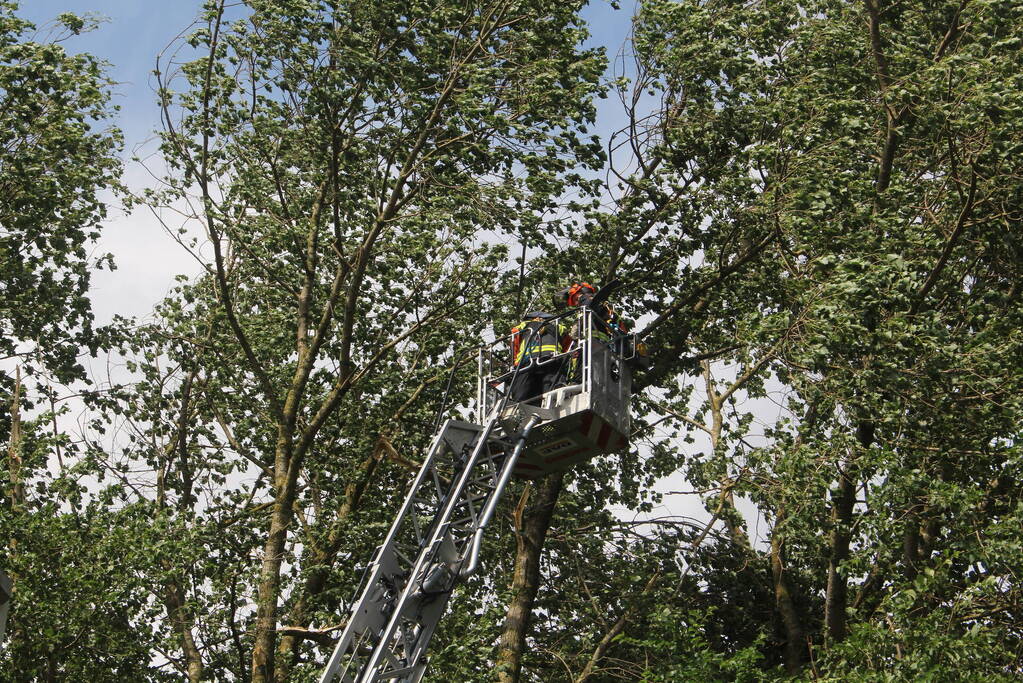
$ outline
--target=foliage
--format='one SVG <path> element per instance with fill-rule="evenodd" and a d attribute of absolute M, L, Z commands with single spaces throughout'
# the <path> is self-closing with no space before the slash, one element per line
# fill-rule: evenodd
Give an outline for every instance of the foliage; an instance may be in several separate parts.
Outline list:
<path fill-rule="evenodd" d="M 83 347 L 95 352 L 104 337 L 92 327 L 93 318 L 87 296 L 91 269 L 113 262 L 88 253 L 99 235 L 99 225 L 107 213 L 103 195 L 117 182 L 120 171 L 120 132 L 103 125 L 117 109 L 110 104 L 110 87 L 103 64 L 88 54 L 69 54 L 57 39 L 48 43 L 32 40 L 33 25 L 15 16 L 16 2 L 0 2 L 0 227 L 0 286 L 3 302 L 0 312 L 0 355 L 52 372 L 63 383 L 83 376 L 84 371 L 77 358 Z M 66 13 L 59 19 L 65 37 L 86 28 L 82 19 Z"/>
<path fill-rule="evenodd" d="M 757 646 L 763 644 L 758 642 L 740 650 L 723 654 L 712 647 L 702 636 L 706 618 L 713 620 L 716 615 L 712 609 L 707 615 L 700 612 L 684 612 L 665 607 L 651 615 L 648 631 L 643 639 L 622 639 L 626 643 L 643 647 L 656 652 L 667 660 L 666 666 L 658 665 L 645 670 L 639 680 L 650 683 L 686 680 L 715 681 L 754 681 L 771 680 L 763 672 L 760 663 L 761 655 Z"/>
<path fill-rule="evenodd" d="M 113 511 L 101 500 L 83 501 L 81 487 L 65 464 L 76 456 L 72 436 L 58 431 L 58 417 L 68 409 L 56 406 L 57 394 L 51 385 L 85 379 L 79 355 L 110 346 L 109 331 L 95 328 L 88 294 L 91 270 L 113 263 L 92 253 L 106 214 L 105 196 L 117 187 L 121 135 L 107 123 L 117 110 L 110 102 L 111 85 L 102 62 L 87 54 L 70 54 L 62 44 L 68 37 L 95 26 L 71 13 L 60 14 L 48 40 L 39 40 L 33 25 L 17 16 L 17 2 L 0 2 L 0 295 L 0 356 L 6 363 L 0 378 L 0 430 L 5 453 L 0 463 L 0 533 L 4 546 L 0 563 L 14 583 L 6 643 L 0 655 L 0 679 L 7 681 L 53 680 L 57 677 L 109 681 L 150 676 L 154 640 L 137 632 L 146 628 L 147 595 L 121 558 L 131 536 L 116 527 L 133 517 Z M 49 411 L 38 411 L 41 397 L 48 400 Z"/>
<path fill-rule="evenodd" d="M 579 47 L 587 36 L 575 5 L 531 0 L 480 3 L 207 2 L 199 28 L 159 64 L 165 182 L 136 200 L 187 214 L 179 239 L 206 267 L 201 277 L 181 281 L 147 324 L 135 327 L 125 356 L 134 380 L 104 398 L 72 467 L 51 478 L 45 464 L 54 446 L 31 419 L 10 451 L 3 523 L 21 550 L 19 573 L 39 603 L 11 616 L 16 633 L 68 609 L 70 624 L 86 623 L 82 606 L 103 600 L 111 614 L 86 633 L 102 635 L 102 674 L 57 633 L 39 632 L 31 641 L 65 650 L 75 671 L 144 679 L 313 680 L 430 434 L 448 372 L 480 336 L 494 333 L 565 278 L 624 283 L 613 297 L 653 347 L 655 367 L 636 376 L 633 448 L 577 467 L 562 480 L 514 484 L 482 552 L 487 571 L 463 585 L 436 637 L 429 680 L 646 681 L 693 680 L 999 680 L 1019 676 L 1022 466 L 1018 444 L 1021 407 L 1020 200 L 1023 195 L 1023 43 L 1012 33 L 1022 10 L 1005 0 L 929 3 L 644 0 L 634 17 L 632 81 L 616 80 L 629 124 L 608 138 L 608 182 L 594 179 L 604 157 L 591 134 L 603 54 Z M 60 319 L 38 316 L 7 336 L 11 346 L 65 329 L 74 349 L 90 340 L 79 278 Z M 67 603 L 47 598 L 25 561 L 60 562 Z M 30 679 L 43 661 L 20 634 L 10 654 Z M 461 366 L 445 413 L 470 399 L 471 368 Z M 48 345 L 52 370 L 75 376 L 67 347 Z M 705 510 L 657 517 L 683 493 Z M 501 649 L 510 631 L 523 636 L 526 648 L 517 659 Z M 94 225 L 101 209 L 85 200 L 74 226 Z M 531 623 L 504 619 L 511 604 L 528 607 Z M 19 499 L 13 473 L 40 487 Z M 540 578 L 512 578 L 530 556 Z M 556 502 L 550 524 L 529 526 Z M 58 537 L 69 549 L 42 558 Z"/>
<path fill-rule="evenodd" d="M 719 491 L 708 495 L 708 508 L 726 523 L 740 547 L 750 544 L 741 518 L 727 513 L 731 498 L 749 500 L 770 530 L 746 553 L 769 561 L 780 639 L 761 641 L 765 663 L 783 649 L 788 672 L 846 680 L 862 671 L 882 671 L 901 681 L 927 676 L 998 677 L 1017 670 L 1013 573 L 1020 554 L 993 543 L 1006 524 L 1016 524 L 1018 499 L 998 482 L 1017 475 L 1018 409 L 1018 216 L 1011 207 L 1019 192 L 1019 91 L 1014 76 L 1021 54 L 1007 30 L 1017 9 L 999 2 L 888 5 L 867 3 L 644 3 L 634 39 L 644 84 L 663 98 L 633 185 L 628 215 L 658 209 L 658 194 L 676 192 L 679 220 L 694 206 L 703 222 L 677 225 L 681 234 L 710 238 L 683 265 L 677 280 L 662 280 L 692 292 L 702 273 L 736 258 L 719 252 L 735 244 L 763 245 L 763 257 L 745 261 L 743 276 L 709 290 L 696 285 L 700 315 L 670 330 L 660 316 L 649 327 L 670 349 L 681 332 L 692 351 L 726 361 L 714 371 L 741 383 L 709 381 L 693 416 L 693 394 L 665 381 L 687 365 L 666 359 L 652 377 L 667 391 L 657 405 L 685 417 L 673 437 L 694 429 L 707 432 L 714 454 L 689 461 L 686 475 L 694 487 Z M 748 408 L 759 397 L 777 396 L 782 418 L 755 435 Z M 969 650 L 938 645 L 956 639 L 977 643 Z M 981 595 L 988 608 L 956 609 Z M 653 310 L 672 310 L 670 293 Z"/>
<path fill-rule="evenodd" d="M 150 568 L 149 545 L 139 546 L 137 533 L 149 524 L 141 509 L 113 510 L 100 499 L 81 504 L 81 493 L 73 471 L 59 477 L 46 477 L 46 461 L 54 446 L 52 437 L 44 436 L 46 424 L 22 423 L 24 433 L 19 445 L 23 465 L 13 474 L 23 481 L 36 481 L 20 495 L 8 469 L 0 477 L 0 530 L 6 545 L 4 568 L 13 580 L 14 588 L 5 646 L 0 656 L 0 681 L 59 680 L 69 678 L 100 681 L 167 680 L 152 663 L 158 641 L 153 631 L 156 615 L 146 583 Z"/>
<path fill-rule="evenodd" d="M 592 115 L 602 56 L 577 47 L 584 35 L 572 5 L 543 2 L 492 2 L 485 5 L 321 2 L 271 3 L 254 0 L 241 8 L 209 1 L 200 27 L 179 46 L 193 60 L 161 62 L 162 150 L 171 170 L 162 187 L 138 198 L 156 207 L 191 203 L 196 231 L 181 239 L 205 263 L 208 273 L 165 303 L 160 331 L 136 345 L 153 378 L 125 407 L 143 440 L 156 439 L 164 454 L 136 450 L 127 456 L 189 483 L 184 493 L 167 489 L 174 516 L 241 570 L 234 588 L 257 612 L 202 608 L 228 617 L 219 628 L 247 636 L 216 641 L 190 633 L 192 607 L 167 607 L 183 641 L 192 679 L 229 642 L 236 662 L 250 659 L 253 681 L 302 677 L 310 642 L 325 641 L 315 627 L 332 627 L 358 576 L 351 566 L 337 573 L 339 562 L 367 556 L 428 433 L 443 368 L 478 338 L 503 301 L 493 295 L 506 234 L 538 228 L 538 219 L 579 176 L 574 166 L 594 163 L 598 152 L 577 131 Z M 241 544 L 224 547 L 209 528 L 245 528 Z M 469 384 L 462 377 L 452 398 L 460 402 Z M 249 558 L 262 553 L 257 573 Z M 225 605 L 236 597 L 209 596 Z M 395 471 L 385 458 L 406 464 Z"/>

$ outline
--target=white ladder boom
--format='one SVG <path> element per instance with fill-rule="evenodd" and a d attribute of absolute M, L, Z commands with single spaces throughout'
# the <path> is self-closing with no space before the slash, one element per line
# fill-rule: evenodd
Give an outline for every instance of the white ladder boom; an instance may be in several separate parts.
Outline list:
<path fill-rule="evenodd" d="M 426 649 L 458 581 L 472 574 L 477 566 L 482 536 L 538 418 L 530 418 L 517 433 L 503 436 L 496 413 L 484 426 L 448 419 L 439 430 L 404 503 L 369 568 L 361 595 L 352 611 L 352 615 L 320 679 L 320 683 L 367 683 L 397 679 L 403 683 L 419 683 L 427 668 Z"/>

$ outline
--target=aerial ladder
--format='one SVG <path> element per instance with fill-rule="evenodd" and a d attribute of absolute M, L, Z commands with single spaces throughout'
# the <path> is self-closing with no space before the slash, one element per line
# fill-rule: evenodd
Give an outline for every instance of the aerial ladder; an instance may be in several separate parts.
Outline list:
<path fill-rule="evenodd" d="M 403 683 L 420 682 L 428 667 L 427 648 L 456 586 L 478 570 L 482 539 L 511 477 L 530 478 L 565 469 L 600 454 L 618 451 L 627 445 L 629 432 L 630 364 L 636 345 L 630 334 L 609 340 L 594 337 L 593 312 L 587 308 L 565 312 L 558 319 L 577 316 L 571 348 L 543 361 L 562 373 L 566 383 L 531 402 L 509 403 L 509 390 L 521 369 L 507 370 L 508 337 L 479 348 L 476 407 L 471 422 L 448 418 L 437 430 L 417 475 L 382 544 L 376 550 L 343 633 L 322 674 L 319 683 L 366 683 L 397 680 Z"/>

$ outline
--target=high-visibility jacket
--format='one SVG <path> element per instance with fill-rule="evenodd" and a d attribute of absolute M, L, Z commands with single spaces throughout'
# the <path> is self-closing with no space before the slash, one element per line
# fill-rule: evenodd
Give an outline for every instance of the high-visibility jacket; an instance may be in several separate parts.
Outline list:
<path fill-rule="evenodd" d="M 514 363 L 518 364 L 528 359 L 549 357 L 567 349 L 570 344 L 570 339 L 566 327 L 547 313 L 539 312 L 535 312 L 526 314 L 526 319 L 512 328 L 513 356 Z"/>

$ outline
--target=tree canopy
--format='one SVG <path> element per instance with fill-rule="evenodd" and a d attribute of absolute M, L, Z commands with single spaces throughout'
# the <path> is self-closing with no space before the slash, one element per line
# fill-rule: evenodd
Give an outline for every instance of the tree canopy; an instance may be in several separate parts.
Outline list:
<path fill-rule="evenodd" d="M 466 352 L 572 280 L 621 283 L 612 300 L 651 349 L 652 365 L 635 376 L 629 449 L 510 489 L 482 549 L 485 571 L 460 586 L 433 642 L 427 681 L 1010 680 L 1020 675 L 1021 468 L 1021 201 L 1023 197 L 1023 9 L 1006 0 L 920 2 L 640 0 L 632 16 L 629 44 L 614 63 L 589 35 L 583 4 L 530 0 L 403 2 L 206 0 L 195 25 L 154 61 L 159 162 L 150 187 L 129 189 L 127 206 L 182 217 L 165 226 L 198 264 L 197 276 L 181 276 L 148 318 L 94 326 L 88 274 L 108 261 L 91 253 L 121 171 L 105 64 L 67 51 L 63 39 L 92 25 L 66 13 L 49 41 L 38 42 L 12 2 L 0 2 L 2 333 L 5 455 L 0 461 L 0 567 L 14 579 L 10 621 L 0 655 L 0 681 L 70 680 L 313 681 L 329 656 L 371 557 L 412 479 L 438 418 L 472 402 L 476 383 Z M 87 384 L 83 355 L 102 351 L 125 372 L 104 385 Z M 59 406 L 75 400 L 85 416 L 74 425 Z"/>

